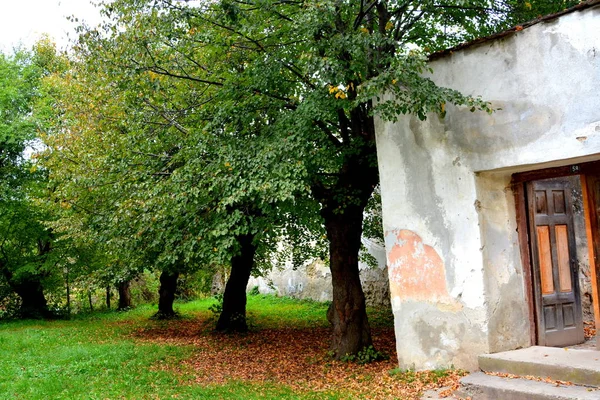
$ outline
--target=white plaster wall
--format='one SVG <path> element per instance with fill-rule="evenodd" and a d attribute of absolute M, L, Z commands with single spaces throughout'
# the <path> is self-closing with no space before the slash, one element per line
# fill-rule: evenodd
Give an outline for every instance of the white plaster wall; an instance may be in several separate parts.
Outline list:
<path fill-rule="evenodd" d="M 434 82 L 473 95 L 480 95 L 499 109 L 491 115 L 449 105 L 445 120 L 431 114 L 424 123 L 409 115 L 395 123 L 376 121 L 384 223 L 392 300 L 396 321 L 397 347 L 401 366 L 423 368 L 453 366 L 476 368 L 476 354 L 529 346 L 529 329 L 516 227 L 513 195 L 509 186 L 511 175 L 515 172 L 600 158 L 600 7 L 570 13 L 552 21 L 540 23 L 504 38 L 467 48 L 432 62 Z M 436 282 L 430 278 L 441 274 L 445 282 Z"/>
<path fill-rule="evenodd" d="M 295 268 L 290 261 L 282 265 L 276 265 L 263 276 L 250 277 L 247 287 L 247 291 L 251 291 L 254 287 L 258 287 L 259 292 L 265 294 L 276 294 L 280 296 L 288 296 L 301 299 L 310 299 L 323 302 L 333 300 L 332 292 L 331 273 L 328 265 L 320 260 L 315 260 Z M 371 266 L 363 262 L 359 263 L 360 278 L 367 306 L 374 307 L 390 307 L 390 300 L 385 251 L 382 245 L 363 237 L 363 243 L 369 254 L 375 258 L 377 265 Z"/>

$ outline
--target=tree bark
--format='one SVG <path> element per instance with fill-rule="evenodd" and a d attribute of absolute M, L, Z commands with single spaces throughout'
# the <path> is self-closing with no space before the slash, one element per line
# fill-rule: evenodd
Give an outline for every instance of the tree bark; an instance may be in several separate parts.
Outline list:
<path fill-rule="evenodd" d="M 51 314 L 48 308 L 41 283 L 36 280 L 25 280 L 27 281 L 22 281 L 17 284 L 11 284 L 13 289 L 21 299 L 20 316 L 23 318 L 47 318 L 51 316 Z"/>
<path fill-rule="evenodd" d="M 90 312 L 94 312 L 93 307 L 92 294 L 91 290 L 88 290 L 88 303 L 89 301 Z"/>
<path fill-rule="evenodd" d="M 369 324 L 366 312 L 365 299 L 360 279 L 358 262 L 362 229 L 362 210 L 355 211 L 342 214 L 332 215 L 326 219 L 325 224 L 330 245 L 330 267 L 332 275 L 333 299 L 327 317 L 333 328 L 331 347 L 334 357 L 338 359 L 346 355 L 356 354 L 363 349 L 372 345 L 372 341 Z"/>
<path fill-rule="evenodd" d="M 4 276 L 11 289 L 20 297 L 21 301 L 19 312 L 21 318 L 50 318 L 52 315 L 48 308 L 46 299 L 43 292 L 43 288 L 39 277 L 35 275 L 20 279 L 19 282 L 15 282 L 13 274 L 8 268 L 6 263 L 0 259 L 0 271 Z"/>
<path fill-rule="evenodd" d="M 71 314 L 71 306 L 70 289 L 69 270 L 67 266 L 65 274 L 66 290 L 67 311 L 67 314 L 70 318 Z"/>
<path fill-rule="evenodd" d="M 155 315 L 155 318 L 160 319 L 169 319 L 176 316 L 173 306 L 177 285 L 177 281 L 179 276 L 179 272 L 173 272 L 163 271 L 160 276 L 159 280 L 160 280 L 159 296 L 158 311 Z"/>
<path fill-rule="evenodd" d="M 131 308 L 132 306 L 130 287 L 130 281 L 126 280 L 118 283 L 117 287 L 119 295 L 118 306 L 118 310 L 125 310 Z"/>
<path fill-rule="evenodd" d="M 328 313 L 328 319 L 333 328 L 332 340 L 330 349 L 333 353 L 335 358 L 339 359 L 347 355 L 354 355 L 365 348 L 373 345 L 366 310 L 365 299 L 359 275 L 359 255 L 363 224 L 363 214 L 368 201 L 378 181 L 378 175 L 375 144 L 373 139 L 364 144 L 360 152 L 345 159 L 344 165 L 340 169 L 336 180 L 331 184 L 317 183 L 312 186 L 313 193 L 321 205 L 321 214 L 325 221 L 325 226 L 329 242 L 330 268 L 332 274 L 333 300 Z M 369 132 L 369 137 L 374 137 L 374 128 L 371 118 L 365 117 L 362 123 L 356 122 L 354 129 Z M 359 118 L 352 119 L 353 123 Z"/>
<path fill-rule="evenodd" d="M 111 307 L 111 289 L 110 285 L 107 285 L 106 290 L 106 306 L 109 311 Z"/>
<path fill-rule="evenodd" d="M 239 253 L 232 257 L 231 268 L 231 273 L 226 285 L 223 297 L 223 308 L 216 326 L 216 331 L 241 332 L 246 332 L 248 329 L 246 318 L 246 290 L 249 279 L 254 263 L 254 258 L 257 247 L 253 243 L 254 235 L 250 234 L 238 236 L 236 239 L 240 247 Z"/>

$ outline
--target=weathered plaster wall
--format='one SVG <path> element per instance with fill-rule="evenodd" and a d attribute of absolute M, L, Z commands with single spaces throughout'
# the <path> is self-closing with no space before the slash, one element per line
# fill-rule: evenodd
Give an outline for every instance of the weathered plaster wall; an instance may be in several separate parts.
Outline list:
<path fill-rule="evenodd" d="M 529 346 L 529 326 L 516 226 L 513 194 L 509 185 L 512 173 L 600 158 L 600 9 L 596 7 L 580 12 L 573 12 L 553 21 L 538 24 L 504 38 L 458 51 L 432 63 L 434 82 L 468 94 L 480 95 L 499 110 L 491 115 L 481 112 L 472 113 L 464 107 L 448 106 L 445 120 L 431 114 L 424 123 L 409 115 L 395 123 L 377 121 L 377 140 L 383 204 L 383 217 L 393 310 L 395 315 L 399 362 L 402 367 L 430 368 L 452 365 L 475 369 L 477 354 Z"/>
<path fill-rule="evenodd" d="M 280 267 L 274 267 L 265 277 L 251 277 L 248 286 L 248 291 L 252 290 L 256 285 L 261 293 L 272 293 L 281 296 L 288 296 L 303 299 L 311 299 L 319 301 L 332 301 L 332 291 L 331 274 L 328 266 L 318 260 L 294 269 L 291 264 Z M 367 305 L 375 307 L 390 307 L 390 295 L 385 250 L 379 245 L 365 240 L 364 242 L 370 254 L 377 260 L 378 266 L 370 266 L 363 263 L 359 264 L 361 281 Z"/>

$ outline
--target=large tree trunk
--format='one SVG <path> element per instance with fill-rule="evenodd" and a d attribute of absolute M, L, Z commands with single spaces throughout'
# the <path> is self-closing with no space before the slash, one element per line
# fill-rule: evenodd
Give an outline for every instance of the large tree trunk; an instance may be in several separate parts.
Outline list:
<path fill-rule="evenodd" d="M 41 283 L 37 280 L 25 280 L 27 281 L 22 281 L 17 284 L 11 284 L 13 289 L 21 299 L 20 316 L 23 318 L 45 318 L 50 317 L 50 313 L 48 309 L 47 302 L 44 295 Z"/>
<path fill-rule="evenodd" d="M 179 276 L 179 272 L 173 272 L 163 271 L 160 276 L 159 280 L 160 280 L 159 296 L 158 311 L 154 317 L 160 319 L 169 319 L 176 316 L 173 306 L 177 285 L 177 281 Z"/>
<path fill-rule="evenodd" d="M 223 309 L 217 323 L 216 330 L 221 331 L 227 331 L 244 332 L 248 330 L 246 319 L 246 289 L 254 262 L 254 258 L 257 248 L 253 243 L 254 235 L 250 234 L 241 235 L 236 238 L 240 248 L 239 253 L 232 258 L 231 267 L 231 273 L 226 285 L 223 297 Z"/>
<path fill-rule="evenodd" d="M 333 295 L 333 301 L 328 312 L 328 319 L 333 327 L 331 349 L 337 359 L 346 355 L 355 354 L 361 350 L 372 345 L 369 322 L 366 314 L 365 299 L 360 279 L 358 262 L 361 239 L 363 218 L 362 210 L 348 210 L 343 214 L 331 214 L 326 220 L 325 224 L 330 245 L 330 267 L 332 275 Z"/>
<path fill-rule="evenodd" d="M 131 308 L 132 304 L 130 288 L 130 281 L 126 280 L 118 283 L 117 287 L 119 295 L 118 304 L 118 310 L 125 310 Z"/>
<path fill-rule="evenodd" d="M 332 275 L 333 301 L 328 313 L 328 318 L 333 328 L 331 347 L 334 357 L 338 359 L 348 355 L 353 355 L 373 344 L 366 312 L 365 299 L 359 275 L 359 255 L 363 225 L 363 214 L 368 201 L 378 181 L 378 175 L 373 122 L 372 117 L 365 116 L 363 122 L 358 116 L 352 119 L 354 131 L 367 133 L 373 139 L 368 141 L 360 148 L 361 152 L 351 157 L 346 158 L 344 164 L 340 169 L 336 180 L 331 183 L 317 182 L 312 187 L 313 193 L 321 204 L 321 214 L 324 219 L 329 242 L 330 258 L 330 268 Z"/>
<path fill-rule="evenodd" d="M 13 274 L 8 268 L 4 261 L 0 258 L 0 271 L 13 291 L 21 298 L 21 304 L 19 313 L 22 318 L 47 318 L 52 316 L 48 308 L 40 278 L 34 275 L 27 278 L 21 278 L 18 283 L 13 280 Z"/>

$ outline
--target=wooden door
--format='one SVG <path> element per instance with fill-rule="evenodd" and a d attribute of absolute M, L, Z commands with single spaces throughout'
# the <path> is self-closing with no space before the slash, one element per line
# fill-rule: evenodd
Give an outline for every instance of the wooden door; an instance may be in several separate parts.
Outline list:
<path fill-rule="evenodd" d="M 583 322 L 578 276 L 578 267 L 573 220 L 571 180 L 562 178 L 531 181 L 528 185 L 528 194 L 531 247 L 531 253 L 534 276 L 534 297 L 536 309 L 538 344 L 545 346 L 567 346 L 582 343 L 584 339 Z"/>

